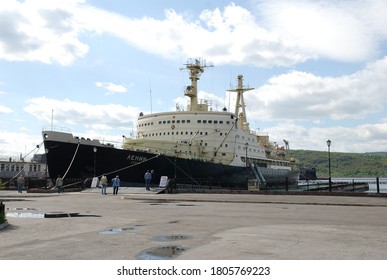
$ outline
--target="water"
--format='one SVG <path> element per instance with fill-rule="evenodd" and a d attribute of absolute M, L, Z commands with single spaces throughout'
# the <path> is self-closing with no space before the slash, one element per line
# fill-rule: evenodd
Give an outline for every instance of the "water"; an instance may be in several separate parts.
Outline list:
<path fill-rule="evenodd" d="M 352 178 L 354 177 L 334 177 L 336 178 L 332 178 L 332 182 L 346 182 L 350 183 L 355 182 L 364 182 L 369 184 L 369 190 L 368 192 L 372 193 L 376 193 L 377 191 L 377 180 L 376 178 L 362 177 Z M 380 193 L 387 193 L 387 177 L 382 177 L 384 178 L 379 178 L 379 189 Z M 309 181 L 310 184 L 315 183 L 327 183 L 327 180 L 318 180 L 314 181 Z M 301 184 L 302 184 L 306 181 L 302 181 Z"/>

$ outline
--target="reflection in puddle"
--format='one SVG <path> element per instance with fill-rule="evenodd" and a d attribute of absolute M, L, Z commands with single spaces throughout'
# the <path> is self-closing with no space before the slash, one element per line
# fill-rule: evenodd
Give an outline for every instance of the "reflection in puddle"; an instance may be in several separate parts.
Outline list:
<path fill-rule="evenodd" d="M 133 234 L 133 235 L 137 233 L 131 232 L 134 228 L 129 227 L 127 228 L 113 228 L 98 232 L 100 234 Z"/>
<path fill-rule="evenodd" d="M 184 240 L 191 239 L 191 237 L 190 236 L 182 235 L 171 235 L 167 236 L 157 236 L 153 239 L 160 242 L 173 241 Z"/>
<path fill-rule="evenodd" d="M 178 246 L 164 246 L 160 247 L 155 247 L 147 249 L 143 251 L 137 255 L 137 259 L 144 260 L 162 260 L 171 259 L 185 251 L 184 247 Z"/>
<path fill-rule="evenodd" d="M 5 210 L 10 211 L 37 211 L 37 209 L 35 208 L 8 208 Z"/>

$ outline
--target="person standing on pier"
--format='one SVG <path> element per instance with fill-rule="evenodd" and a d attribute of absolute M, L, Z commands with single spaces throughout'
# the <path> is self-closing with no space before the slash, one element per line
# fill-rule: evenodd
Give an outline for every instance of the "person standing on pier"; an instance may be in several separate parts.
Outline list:
<path fill-rule="evenodd" d="M 112 178 L 113 191 L 113 195 L 117 195 L 118 194 L 118 190 L 120 186 L 120 180 L 118 174 L 113 180 Z"/>
<path fill-rule="evenodd" d="M 150 172 L 149 171 L 148 169 L 144 175 L 145 183 L 146 190 L 150 190 L 150 183 L 152 179 L 152 176 Z"/>
<path fill-rule="evenodd" d="M 100 182 L 102 186 L 102 195 L 106 195 L 106 190 L 108 182 L 108 180 L 105 174 L 103 174 L 103 176 L 101 178 Z"/>
<path fill-rule="evenodd" d="M 23 179 L 22 175 L 20 175 L 17 180 L 18 188 L 18 193 L 22 193 L 24 185 L 24 177 Z"/>
<path fill-rule="evenodd" d="M 58 190 L 58 194 L 59 194 L 64 192 L 63 187 L 63 180 L 59 174 L 56 180 L 56 186 Z"/>

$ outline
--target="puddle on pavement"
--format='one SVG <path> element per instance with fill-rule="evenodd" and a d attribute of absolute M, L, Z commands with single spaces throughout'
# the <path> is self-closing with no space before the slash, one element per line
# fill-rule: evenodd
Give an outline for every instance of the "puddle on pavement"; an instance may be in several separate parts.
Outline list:
<path fill-rule="evenodd" d="M 6 208 L 7 211 L 37 211 L 37 209 L 35 208 Z"/>
<path fill-rule="evenodd" d="M 180 246 L 161 246 L 159 247 L 155 247 L 147 249 L 141 252 L 137 255 L 137 259 L 142 260 L 165 260 L 172 259 L 177 256 L 179 255 L 186 250 L 186 249 Z"/>
<path fill-rule="evenodd" d="M 121 228 L 117 227 L 118 228 L 113 228 L 97 232 L 100 234 L 131 234 L 133 235 L 137 233 L 131 231 L 135 229 L 132 227 L 125 227 Z"/>
<path fill-rule="evenodd" d="M 160 242 L 175 241 L 191 239 L 192 237 L 185 235 L 165 235 L 161 236 L 157 236 L 153 239 Z"/>
<path fill-rule="evenodd" d="M 173 220 L 175 221 L 170 221 L 169 224 L 173 224 L 178 223 L 181 221 Z"/>
<path fill-rule="evenodd" d="M 31 212 L 6 212 L 6 217 L 15 218 L 61 218 L 76 217 L 80 216 L 79 213 L 75 213 L 55 212 L 47 213 Z M 31 210 L 33 209 L 21 208 L 15 208 L 15 210 L 13 211 L 20 211 Z"/>

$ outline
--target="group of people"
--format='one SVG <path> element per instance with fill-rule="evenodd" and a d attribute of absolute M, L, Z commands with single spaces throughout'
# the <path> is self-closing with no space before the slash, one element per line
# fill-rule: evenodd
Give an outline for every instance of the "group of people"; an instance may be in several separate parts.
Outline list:
<path fill-rule="evenodd" d="M 146 190 L 150 190 L 152 182 L 152 179 L 156 178 L 155 177 L 154 170 L 149 171 L 148 169 L 144 175 L 145 185 Z M 104 173 L 100 180 L 100 184 L 102 189 L 102 192 L 101 190 L 102 195 L 106 195 L 108 193 L 106 191 L 108 183 L 108 179 L 106 175 Z M 113 195 L 117 195 L 121 183 L 118 174 L 116 177 L 112 179 L 113 193 Z M 64 191 L 64 186 L 62 177 L 59 174 L 56 180 L 55 185 L 57 189 L 58 194 L 65 192 Z M 24 178 L 20 175 L 18 179 L 17 178 L 18 189 L 18 193 L 22 193 L 24 185 Z"/>
<path fill-rule="evenodd" d="M 151 170 L 151 173 L 148 169 L 144 175 L 145 185 L 146 190 L 150 190 L 151 184 L 152 182 L 152 178 L 153 180 L 155 176 L 154 171 L 155 170 Z"/>
<path fill-rule="evenodd" d="M 118 194 L 118 190 L 120 186 L 120 180 L 118 174 L 116 177 L 112 179 L 113 193 L 113 195 L 117 195 Z M 106 195 L 107 194 L 106 190 L 108 183 L 108 179 L 104 173 L 103 176 L 101 178 L 100 183 L 102 190 L 102 195 Z"/>

